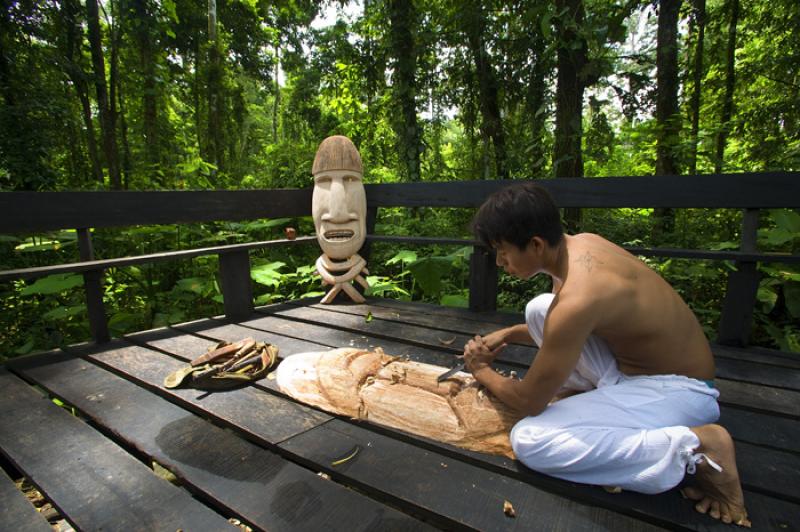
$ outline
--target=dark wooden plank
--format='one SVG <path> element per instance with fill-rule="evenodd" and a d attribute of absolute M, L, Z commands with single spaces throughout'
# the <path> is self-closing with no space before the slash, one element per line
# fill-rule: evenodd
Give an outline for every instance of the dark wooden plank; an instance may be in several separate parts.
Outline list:
<path fill-rule="evenodd" d="M 167 261 L 224 253 L 250 250 L 277 246 L 301 244 L 316 242 L 316 237 L 299 237 L 294 240 L 288 240 L 284 239 L 240 244 L 157 253 L 137 256 L 63 264 L 57 265 L 0 271 L 0 281 L 14 279 L 33 279 L 59 273 L 77 273 L 129 266 L 133 265 Z"/>
<path fill-rule="evenodd" d="M 17 488 L 13 480 L 0 470 L 0 530 L 10 531 L 17 530 L 35 532 L 52 532 L 52 528 L 46 520 Z"/>
<path fill-rule="evenodd" d="M 145 390 L 84 360 L 61 352 L 30 358 L 13 366 L 14 370 L 80 410 L 82 414 L 172 472 L 189 488 L 226 512 L 259 529 L 268 530 L 367 530 L 371 529 L 414 530 L 425 529 L 424 524 L 340 485 L 324 480 L 315 473 L 212 424 Z"/>
<path fill-rule="evenodd" d="M 725 358 L 755 362 L 764 365 L 800 369 L 800 353 L 793 353 L 780 351 L 756 346 L 743 347 L 725 346 L 712 343 L 712 350 L 718 359 L 721 357 Z"/>
<path fill-rule="evenodd" d="M 473 335 L 436 330 L 425 327 L 408 324 L 401 325 L 379 318 L 368 319 L 364 316 L 337 312 L 331 309 L 287 304 L 283 306 L 260 307 L 257 311 L 301 322 L 339 329 L 354 334 L 361 334 L 383 339 L 402 342 L 459 356 L 463 351 L 463 347 Z M 512 344 L 505 348 L 498 358 L 499 361 L 510 366 L 527 367 L 531 358 L 531 348 Z"/>
<path fill-rule="evenodd" d="M 720 402 L 775 414 L 789 416 L 795 419 L 800 418 L 800 392 L 795 391 L 721 379 L 716 379 L 715 385 L 720 391 Z"/>
<path fill-rule="evenodd" d="M 720 261 L 728 260 L 758 262 L 775 262 L 791 264 L 800 262 L 800 256 L 781 252 L 768 252 L 760 253 L 756 252 L 704 250 L 683 249 L 679 248 L 650 248 L 621 246 L 626 250 L 635 255 L 649 257 L 666 257 L 692 259 L 704 259 Z M 434 245 L 469 246 L 481 246 L 478 241 L 463 239 L 388 235 L 387 235 L 368 235 L 367 240 L 377 242 L 388 242 L 406 245 Z"/>
<path fill-rule="evenodd" d="M 226 520 L 192 498 L 184 491 L 155 476 L 147 467 L 84 423 L 39 394 L 4 368 L 0 368 L 0 381 L 4 392 L 0 398 L 0 448 L 15 466 L 44 494 L 75 528 L 89 530 L 217 530 L 234 529 Z"/>
<path fill-rule="evenodd" d="M 548 189 L 560 207 L 600 208 L 604 207 L 743 208 L 795 208 L 800 194 L 800 177 L 797 172 L 762 172 L 758 173 L 684 176 L 668 176 L 609 177 L 577 179 L 565 178 L 533 180 L 538 184 Z M 477 180 L 453 182 L 365 185 L 368 204 L 381 206 L 410 207 L 478 207 L 492 193 L 511 184 L 519 183 L 523 180 Z"/>
<path fill-rule="evenodd" d="M 367 427 L 372 431 L 422 447 L 435 450 L 444 455 L 467 461 L 484 468 L 488 467 L 502 474 L 513 474 L 526 481 L 573 496 L 576 490 L 586 489 L 585 496 L 599 504 L 611 504 L 613 508 L 619 510 L 620 506 L 614 506 L 621 500 L 606 494 L 599 495 L 590 488 L 568 483 L 533 473 L 517 462 L 500 457 L 467 451 L 434 441 L 386 428 L 372 425 Z M 782 448 L 773 450 L 757 448 L 744 440 L 740 452 L 741 469 L 743 477 L 747 479 L 747 486 L 757 491 L 761 490 L 774 495 L 775 488 L 794 483 L 800 460 L 795 454 L 785 452 Z M 797 441 L 798 429 L 796 425 L 782 425 L 777 435 L 768 423 L 774 419 L 766 415 L 739 411 L 723 406 L 723 412 L 733 413 L 735 420 L 756 422 L 759 429 L 756 439 L 763 439 L 777 447 L 781 445 L 781 438 Z M 225 325 L 204 330 L 213 338 L 234 340 L 242 337 L 241 325 Z M 647 510 L 666 515 L 673 511 L 662 508 L 662 502 L 654 502 L 647 497 L 641 502 L 623 501 L 623 507 L 628 504 L 638 507 L 644 506 Z M 793 488 L 782 493 L 781 497 L 793 500 L 798 497 L 798 490 Z M 753 424 L 741 423 L 733 429 L 753 433 Z M 770 474 L 765 476 L 762 462 L 777 464 L 777 471 L 770 469 Z M 270 381 L 261 381 L 260 385 L 280 393 Z M 417 359 L 424 362 L 431 362 L 427 354 L 418 354 Z M 777 421 L 786 421 L 778 417 Z"/>
<path fill-rule="evenodd" d="M 241 393 L 248 390 L 258 392 L 262 395 L 269 395 L 251 387 L 213 395 L 199 402 L 184 394 L 174 394 L 170 399 L 186 408 L 202 410 L 204 414 L 264 445 L 271 446 L 285 439 L 274 437 L 273 426 L 279 419 L 263 415 L 259 406 L 253 404 L 251 396 Z M 103 347 L 85 346 L 77 350 L 90 360 L 119 373 L 126 373 L 125 378 L 148 388 L 155 388 L 153 380 L 156 375 L 140 363 L 131 363 L 130 358 L 141 358 L 134 350 L 143 348 L 125 348 L 109 349 L 109 345 Z M 441 510 L 443 514 L 430 514 L 428 510 L 428 493 L 420 493 L 399 497 L 392 491 L 370 490 L 369 494 L 375 498 L 383 497 L 391 504 L 430 520 L 432 524 L 451 528 L 458 523 L 459 518 L 446 503 Z M 632 530 L 649 529 L 645 524 L 596 508 L 589 513 L 598 519 L 617 524 L 620 530 Z M 335 479 L 360 489 L 366 487 L 360 473 L 348 474 L 345 468 L 337 468 Z M 410 444 L 401 442 L 405 453 L 412 462 L 422 460 L 421 456 L 430 456 L 435 454 Z M 581 529 L 586 521 L 586 510 L 576 512 L 583 514 L 573 519 L 568 515 L 575 512 L 571 510 L 559 515 L 568 525 L 573 524 Z M 377 436 L 375 432 L 354 425 L 352 430 L 360 431 L 360 440 L 366 448 Z M 289 453 L 315 470 L 331 470 L 330 462 L 320 463 L 310 463 L 302 457 Z M 469 476 L 478 484 L 487 473 L 476 466 L 469 466 Z M 387 470 L 394 469 L 393 457 L 385 457 L 381 468 Z M 548 502 L 542 508 L 553 504 L 553 496 L 536 489 L 537 497 L 546 497 Z M 151 358 L 163 361 L 170 357 L 152 352 Z M 509 526 L 518 526 L 519 521 L 509 519 Z M 503 522 L 502 503 L 497 510 Z M 447 484 L 449 478 L 446 474 L 440 481 Z M 462 470 L 460 465 L 454 465 L 453 471 Z M 213 396 L 218 396 L 218 401 L 208 401 Z M 435 459 L 441 461 L 446 459 L 442 456 Z M 161 372 L 169 370 L 165 367 Z"/>
<path fill-rule="evenodd" d="M 458 524 L 481 529 L 504 528 L 501 511 L 503 500 L 510 500 L 517 512 L 517 522 L 508 525 L 525 529 L 545 529 L 560 528 L 553 524 L 571 513 L 578 522 L 564 528 L 583 527 L 582 521 L 593 506 L 604 506 L 671 528 L 683 528 L 697 530 L 728 530 L 728 526 L 696 513 L 689 502 L 682 499 L 676 489 L 656 497 L 629 492 L 613 495 L 597 487 L 569 483 L 534 473 L 521 466 L 520 474 L 512 477 L 475 469 L 456 460 L 445 458 L 436 453 L 411 454 L 405 442 L 379 434 L 365 436 L 360 427 L 337 419 L 330 423 L 283 442 L 280 446 L 303 457 L 311 463 L 324 467 L 357 444 L 362 450 L 353 460 L 335 468 L 328 465 L 326 471 L 334 477 L 343 474 L 357 476 L 363 484 L 362 489 L 390 490 L 402 498 L 424 495 L 424 503 L 430 512 L 450 517 L 455 523 L 442 525 L 452 527 Z M 800 506 L 747 491 L 746 497 L 756 526 L 769 530 L 783 530 L 794 525 L 793 518 Z M 563 501 L 543 499 L 536 485 L 577 500 L 580 504 L 574 506 Z M 604 523 L 597 528 L 616 530 L 621 524 Z M 537 520 L 530 523 L 521 521 L 530 514 Z"/>
<path fill-rule="evenodd" d="M 733 380 L 749 383 L 784 388 L 800 392 L 800 369 L 796 369 L 766 365 L 761 363 L 720 357 L 716 357 L 716 374 L 718 378 Z"/>
<path fill-rule="evenodd" d="M 233 392 L 214 393 L 193 389 L 164 389 L 163 380 L 169 374 L 185 366 L 183 362 L 159 352 L 130 344 L 122 340 L 114 340 L 100 347 L 89 345 L 68 348 L 69 352 L 79 356 L 86 356 L 100 365 L 125 376 L 129 380 L 135 378 L 136 382 L 173 401 L 179 400 L 193 411 L 203 414 L 209 409 L 214 408 L 228 412 L 233 419 L 246 410 L 248 418 L 260 428 L 262 436 L 271 442 L 276 443 L 331 419 L 330 415 L 261 391 L 251 386 L 244 387 Z"/>
<path fill-rule="evenodd" d="M 371 300 L 368 305 L 351 303 L 331 305 L 323 305 L 306 301 L 304 306 L 326 311 L 342 313 L 365 317 L 369 315 L 374 319 L 379 319 L 402 324 L 419 325 L 431 329 L 457 333 L 457 340 L 470 338 L 474 334 L 484 335 L 502 327 L 497 324 L 477 322 L 445 315 L 430 314 L 378 306 Z M 800 391 L 800 370 L 786 369 L 779 370 L 775 367 L 742 360 L 732 360 L 728 358 L 717 358 L 717 377 L 746 382 L 786 388 Z M 516 356 L 509 362 L 529 365 L 535 357 L 536 348 L 522 348 L 510 351 Z M 449 347 L 458 350 L 461 344 L 455 340 Z M 497 360 L 507 361 L 502 352 Z M 285 306 L 274 306 L 276 310 L 285 308 Z M 442 337 L 452 337 L 444 333 Z M 264 307 L 265 311 L 271 307 Z"/>
<path fill-rule="evenodd" d="M 389 492 L 408 504 L 420 505 L 437 524 L 446 528 L 465 527 L 481 530 L 546 530 L 560 528 L 567 530 L 592 530 L 596 527 L 614 530 L 646 530 L 655 528 L 645 523 L 548 493 L 525 483 L 487 472 L 479 468 L 429 452 L 411 451 L 408 444 L 379 434 L 366 433 L 359 427 L 336 420 L 325 427 L 320 427 L 282 443 L 281 447 L 324 469 L 333 478 L 345 475 L 359 479 L 361 489 Z M 329 465 L 356 445 L 361 448 L 355 458 L 339 466 Z M 506 500 L 512 503 L 517 517 L 512 519 L 503 514 L 503 505 Z"/>
<path fill-rule="evenodd" d="M 425 314 L 440 317 L 451 317 L 486 324 L 497 324 L 493 327 L 514 325 L 524 322 L 524 314 L 520 312 L 497 311 L 477 313 L 464 308 L 450 307 L 415 301 L 404 301 L 393 299 L 369 297 L 366 303 L 370 305 L 384 307 L 396 310 L 399 316 Z M 307 300 L 297 300 L 302 303 Z"/>
<path fill-rule="evenodd" d="M 310 214 L 312 188 L 275 190 L 208 191 L 6 192 L 0 193 L 0 232 L 36 231 L 65 228 L 140 225 L 303 216 Z M 743 174 L 659 177 L 655 176 L 535 180 L 550 191 L 560 207 L 635 207 L 796 208 L 800 185 L 797 172 L 762 172 Z M 459 207 L 477 207 L 493 192 L 516 181 L 475 180 L 471 181 L 431 183 L 365 184 L 368 204 L 374 207 L 400 206 Z"/>
<path fill-rule="evenodd" d="M 326 350 L 331 348 L 346 347 L 369 349 L 379 347 L 390 355 L 406 357 L 412 360 L 421 361 L 450 368 L 456 362 L 452 353 L 437 350 L 352 332 L 266 315 L 242 321 L 237 324 L 230 324 L 214 320 L 208 320 L 173 326 L 178 330 L 200 335 L 216 340 L 234 341 L 250 335 L 260 341 L 272 343 L 279 348 L 279 356 L 284 357 L 303 352 Z M 498 363 L 497 368 L 505 371 L 518 370 L 516 366 Z M 139 335 L 130 335 L 131 340 L 139 342 Z M 160 347 L 148 341 L 149 346 Z"/>
<path fill-rule="evenodd" d="M 751 411 L 733 406 L 722 404 L 720 408 L 720 417 L 718 423 L 725 427 L 736 441 L 740 441 L 768 447 L 779 450 L 800 454 L 800 427 L 796 419 L 789 418 Z"/>
<path fill-rule="evenodd" d="M 311 216 L 311 188 L 303 189 L 240 190 L 236 191 L 158 191 L 4 192 L 0 193 L 0 232 L 8 233 L 37 231 L 70 228 L 85 228 L 182 223 L 305 216 Z"/>

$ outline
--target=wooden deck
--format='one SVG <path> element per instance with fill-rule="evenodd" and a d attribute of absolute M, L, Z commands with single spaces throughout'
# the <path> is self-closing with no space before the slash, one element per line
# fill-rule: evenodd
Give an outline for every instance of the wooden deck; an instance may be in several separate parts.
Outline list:
<path fill-rule="evenodd" d="M 269 378 L 237 390 L 213 393 L 162 388 L 164 377 L 220 340 L 234 341 L 248 336 L 277 345 L 282 356 L 340 346 L 380 346 L 388 353 L 449 367 L 469 336 L 521 321 L 521 316 L 491 312 L 477 312 L 372 298 L 366 305 L 321 306 L 310 300 L 260 308 L 248 319 L 234 324 L 219 318 L 134 334 L 101 346 L 90 344 L 13 360 L 0 370 L 0 448 L 6 459 L 50 500 L 77 530 L 232 530 L 231 517 L 262 530 L 422 530 L 426 529 L 527 530 L 648 530 L 652 529 L 731 530 L 728 526 L 696 513 L 675 489 L 655 497 L 632 493 L 610 494 L 600 488 L 561 481 L 534 473 L 512 460 L 470 452 L 400 432 L 330 415 L 287 399 Z M 723 423 L 736 438 L 739 466 L 754 530 L 800 531 L 800 356 L 755 348 L 743 349 L 715 347 Z M 0 530 L 46 530 L 46 524 L 5 477 L 0 475 Z M 530 348 L 510 345 L 497 365 L 523 373 L 535 354 Z M 178 487 L 151 473 L 153 461 L 170 470 L 178 479 Z M 331 463 L 357 445 L 361 448 L 355 458 L 337 466 Z M 502 510 L 506 499 L 514 506 L 516 517 L 507 517 Z M 55 405 L 45 394 L 71 405 L 75 411 Z"/>

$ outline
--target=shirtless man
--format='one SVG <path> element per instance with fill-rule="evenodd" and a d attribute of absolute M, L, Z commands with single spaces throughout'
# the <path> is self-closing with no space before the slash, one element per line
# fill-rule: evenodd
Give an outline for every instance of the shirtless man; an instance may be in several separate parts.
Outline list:
<path fill-rule="evenodd" d="M 736 466 L 733 441 L 725 429 L 712 423 L 719 418 L 718 391 L 713 387 L 714 361 L 709 345 L 693 312 L 666 281 L 630 253 L 595 234 L 564 235 L 556 206 L 545 189 L 530 183 L 508 187 L 492 195 L 477 213 L 473 225 L 477 238 L 497 251 L 496 263 L 508 273 L 524 280 L 542 272 L 552 277 L 554 294 L 542 294 L 527 304 L 525 323 L 473 338 L 464 348 L 465 367 L 501 401 L 527 415 L 511 431 L 511 442 L 518 459 L 534 470 L 571 481 L 616 486 L 644 493 L 661 493 L 679 484 L 687 472 L 697 474 L 698 486 L 686 488 L 683 493 L 697 502 L 695 509 L 722 521 L 750 527 Z M 489 365 L 508 343 L 526 343 L 539 345 L 539 352 L 523 380 L 503 377 Z"/>

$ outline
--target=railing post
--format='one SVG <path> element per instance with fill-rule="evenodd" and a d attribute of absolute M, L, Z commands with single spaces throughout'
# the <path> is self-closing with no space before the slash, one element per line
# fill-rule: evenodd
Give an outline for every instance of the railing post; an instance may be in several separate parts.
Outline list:
<path fill-rule="evenodd" d="M 104 269 L 83 272 L 84 284 L 91 335 L 96 343 L 106 343 L 110 340 L 103 299 L 103 288 L 102 284 Z M 86 228 L 77 228 L 80 261 L 89 261 L 94 260 L 93 247 L 90 230 Z"/>
<path fill-rule="evenodd" d="M 496 310 L 497 286 L 498 272 L 495 260 L 495 255 L 493 251 L 480 246 L 474 246 L 470 261 L 469 298 L 469 308 L 473 311 L 491 311 Z"/>
<path fill-rule="evenodd" d="M 747 346 L 752 326 L 752 319 L 760 278 L 756 261 L 735 261 L 736 271 L 729 272 L 728 276 L 726 294 L 721 315 L 717 341 L 722 344 Z M 746 209 L 743 214 L 741 242 L 740 251 L 752 253 L 757 252 L 757 236 L 759 209 Z"/>
<path fill-rule="evenodd" d="M 250 276 L 250 264 L 249 253 L 247 250 L 219 253 L 220 281 L 220 287 L 222 292 L 226 317 L 231 320 L 236 321 L 248 318 L 254 311 L 252 282 Z"/>

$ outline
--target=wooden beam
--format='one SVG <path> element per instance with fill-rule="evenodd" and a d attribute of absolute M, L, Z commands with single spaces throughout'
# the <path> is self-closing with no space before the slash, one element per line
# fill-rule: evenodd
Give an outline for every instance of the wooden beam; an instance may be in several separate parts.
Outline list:
<path fill-rule="evenodd" d="M 96 343 L 107 343 L 110 339 L 104 304 L 103 276 L 104 270 L 98 269 L 83 272 L 83 277 L 91 335 Z M 77 230 L 78 238 L 79 254 L 81 261 L 92 261 L 94 257 L 93 246 L 89 229 L 83 228 Z"/>
<path fill-rule="evenodd" d="M 234 321 L 238 321 L 248 318 L 254 311 L 252 282 L 250 276 L 250 262 L 248 250 L 233 251 L 219 254 L 220 276 L 220 287 L 223 293 L 225 313 L 227 318 Z"/>
<path fill-rule="evenodd" d="M 250 190 L 230 191 L 113 191 L 89 192 L 0 192 L 0 233 L 34 232 L 79 227 L 107 227 L 202 222 L 226 220 L 231 221 L 287 217 L 311 216 L 311 189 Z"/>
<path fill-rule="evenodd" d="M 718 343 L 728 345 L 747 345 L 752 327 L 752 319 L 760 278 L 756 261 L 740 260 L 735 263 L 736 271 L 730 272 L 728 276 L 726 293 L 719 324 Z M 743 252 L 752 253 L 757 251 L 757 234 L 759 213 L 758 209 L 746 209 L 743 215 L 742 225 L 741 244 L 740 248 Z"/>
<path fill-rule="evenodd" d="M 633 207 L 712 208 L 795 208 L 800 194 L 800 172 L 766 172 L 762 173 L 680 176 L 611 177 L 578 179 L 563 178 L 534 180 L 549 190 L 559 207 L 606 208 Z M 383 207 L 479 207 L 492 192 L 523 180 L 476 180 L 454 182 L 365 185 L 368 204 Z"/>
<path fill-rule="evenodd" d="M 498 269 L 496 265 L 494 252 L 485 248 L 477 245 L 473 250 L 470 260 L 469 297 L 469 306 L 470 310 L 478 312 L 485 311 L 491 311 L 496 310 L 497 284 Z"/>

